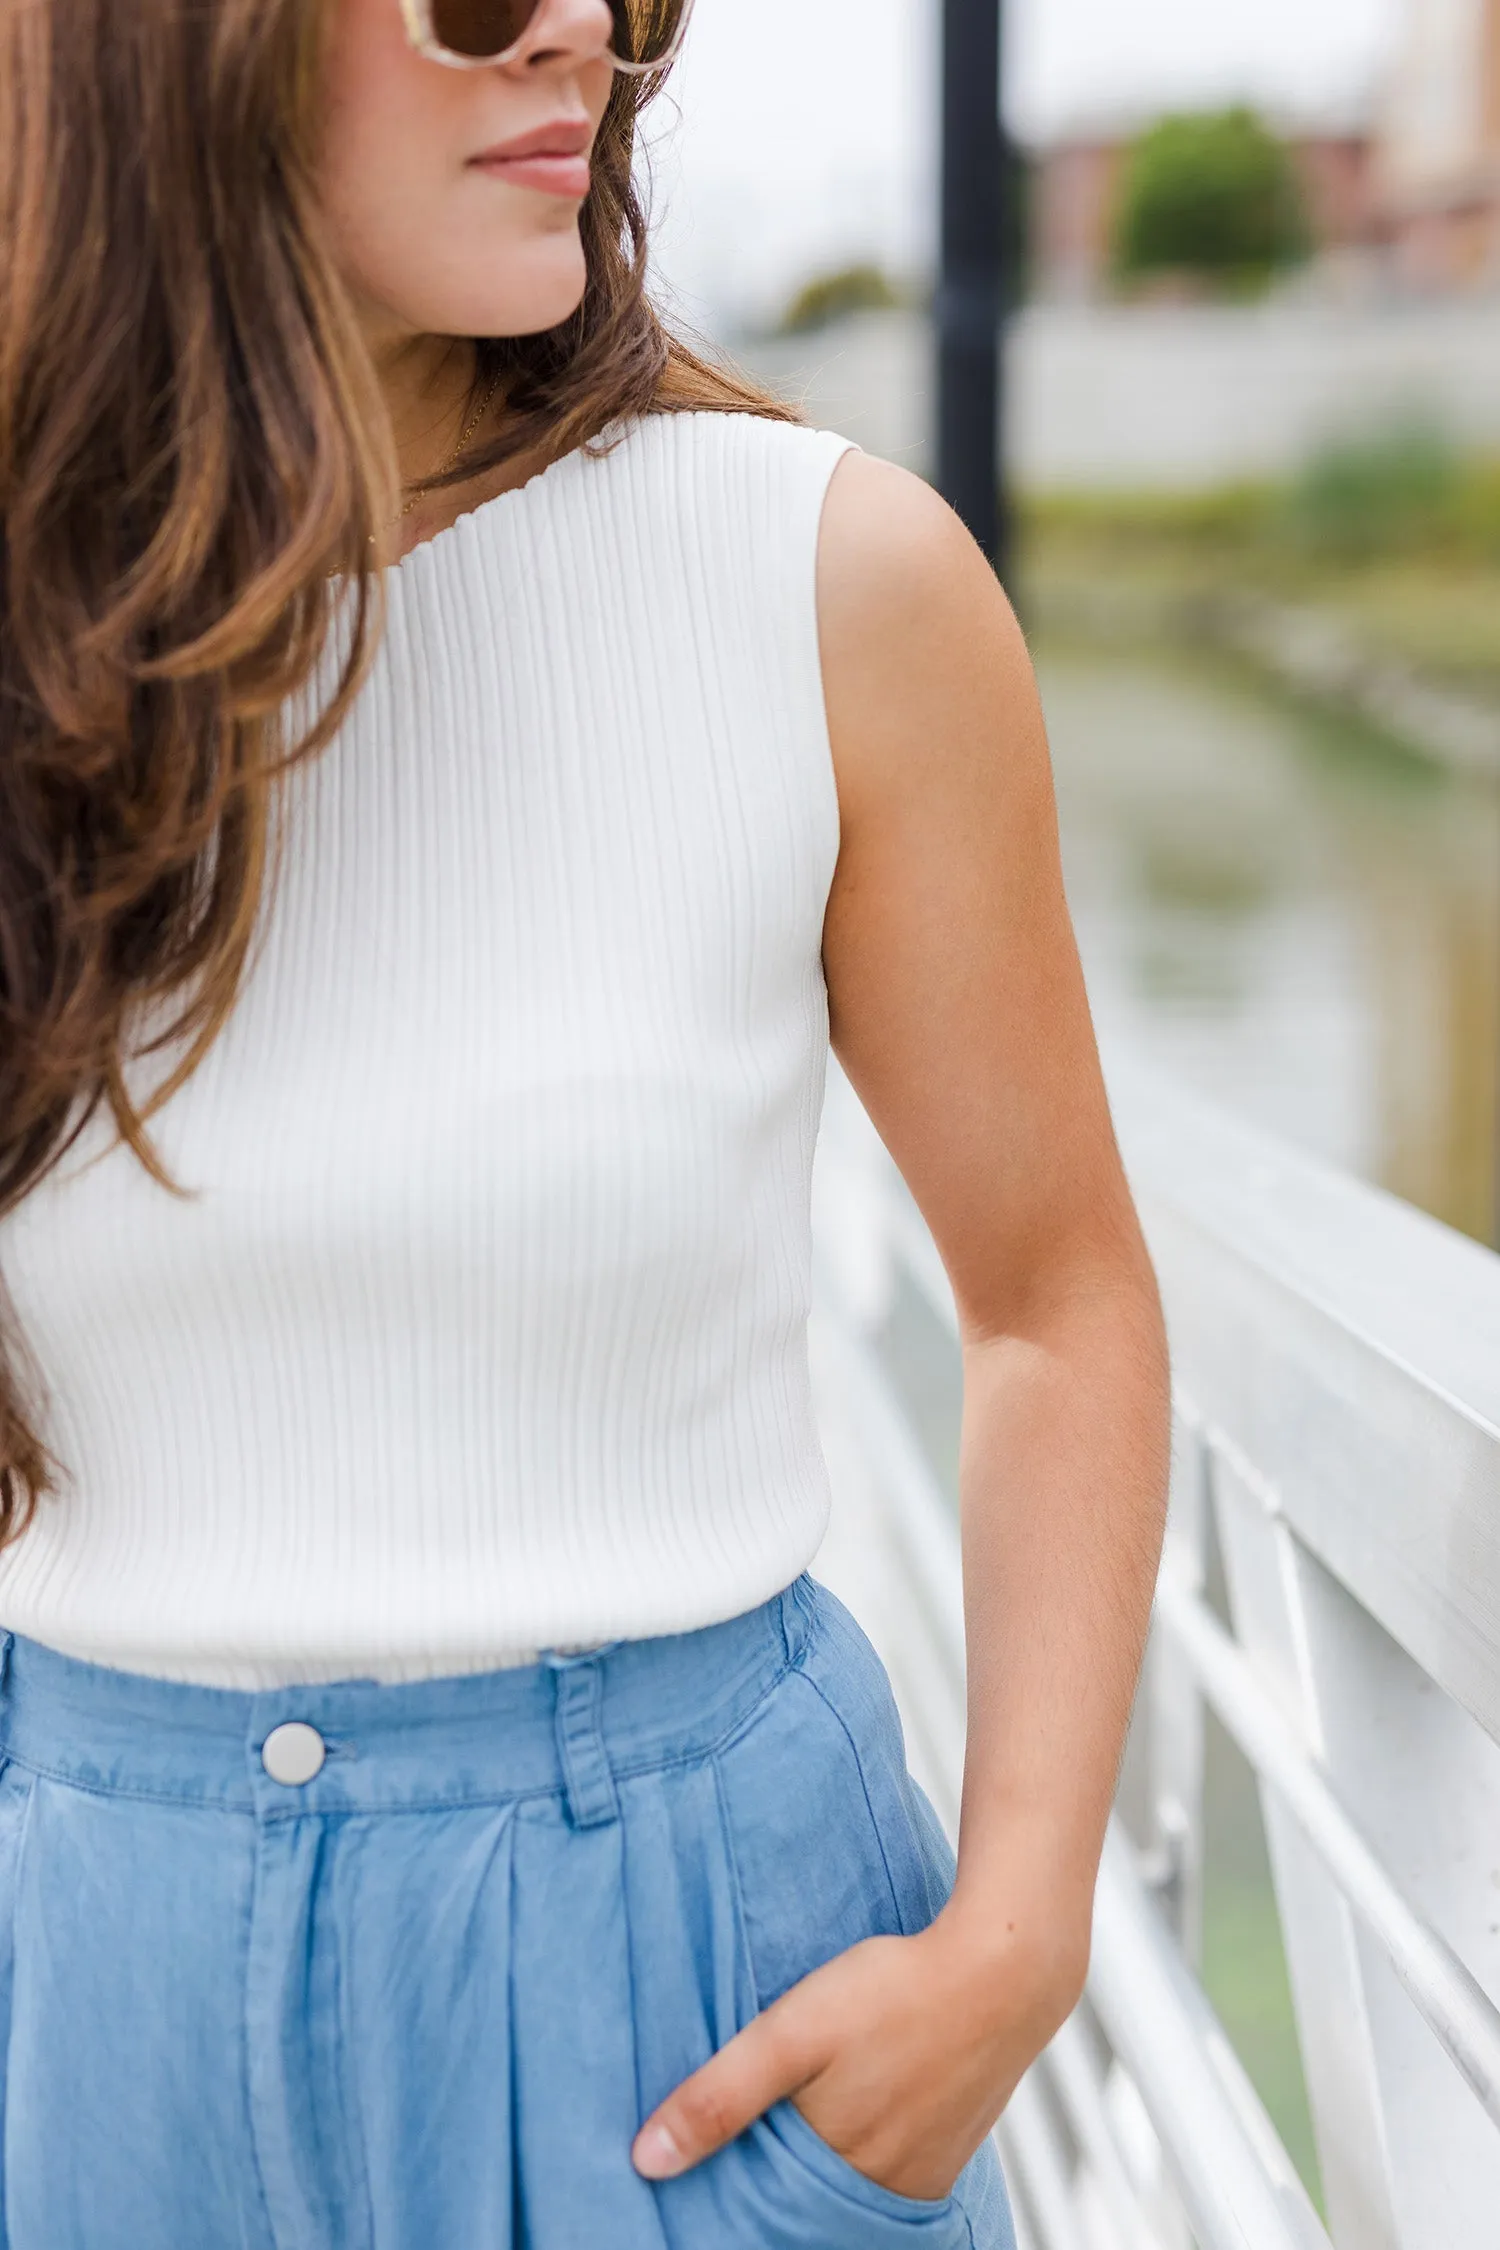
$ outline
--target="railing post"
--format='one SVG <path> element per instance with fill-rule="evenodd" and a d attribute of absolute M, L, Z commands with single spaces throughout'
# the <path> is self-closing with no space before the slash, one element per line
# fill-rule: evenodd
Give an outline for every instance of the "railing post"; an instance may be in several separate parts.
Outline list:
<path fill-rule="evenodd" d="M 1151 1847 L 1156 1885 L 1186 1959 L 1195 1969 L 1200 1965 L 1203 1909 L 1203 1806 L 1205 1731 L 1202 1697 L 1193 1674 L 1169 1641 L 1155 1633 L 1148 1655 L 1145 1691 L 1152 1829 Z M 1201 1433 L 1178 1417 L 1174 1422 L 1171 1507 L 1164 1565 L 1196 1593 L 1205 1584 L 1208 1517 L 1208 1460 Z"/>
<path fill-rule="evenodd" d="M 1341 2249 L 1400 2250 L 1401 2238 L 1367 2003 L 1364 1953 L 1353 1913 L 1274 1794 L 1261 1785 L 1260 1796 L 1331 2234 Z M 1307 1630 L 1296 1550 L 1286 1530 L 1229 1462 L 1214 1463 L 1214 1506 L 1236 1635 L 1269 1692 L 1310 1740 L 1317 1741 L 1317 1715 L 1309 1696 Z"/>

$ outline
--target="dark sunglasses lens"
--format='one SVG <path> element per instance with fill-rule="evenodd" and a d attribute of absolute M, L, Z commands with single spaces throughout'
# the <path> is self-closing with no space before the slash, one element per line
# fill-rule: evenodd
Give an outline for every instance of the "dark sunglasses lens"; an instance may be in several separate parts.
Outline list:
<path fill-rule="evenodd" d="M 535 15 L 539 0 L 433 0 L 432 15 L 433 31 L 438 43 L 455 55 L 480 61 L 500 55 L 516 44 Z"/>
<path fill-rule="evenodd" d="M 433 33 L 440 46 L 465 59 L 486 60 L 504 53 L 522 38 L 536 13 L 541 0 L 432 0 Z M 614 48 L 621 60 L 648 67 L 669 55 L 682 21 L 684 0 L 611 0 L 615 25 Z"/>
<path fill-rule="evenodd" d="M 681 25 L 685 0 L 612 0 L 615 28 L 614 49 L 621 60 L 645 66 L 662 61 L 670 52 Z"/>

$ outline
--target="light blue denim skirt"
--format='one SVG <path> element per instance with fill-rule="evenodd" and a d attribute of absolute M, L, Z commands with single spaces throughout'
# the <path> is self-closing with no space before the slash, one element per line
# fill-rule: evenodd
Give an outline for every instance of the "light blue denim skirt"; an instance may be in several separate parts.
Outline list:
<path fill-rule="evenodd" d="M 852 1618 L 827 1591 L 806 1577 L 760 1609 L 719 1626 L 516 1670 L 394 1687 L 365 1682 L 251 1694 L 183 1686 L 82 1664 L 11 1636 L 0 1639 L 0 1971 L 4 2250 L 898 2250 L 1012 2250 L 1011 2218 L 993 2149 L 982 2150 L 945 2201 L 910 2202 L 863 2178 L 784 2103 L 696 2173 L 653 2187 L 634 2173 L 628 2152 L 640 2122 L 671 2089 L 797 1979 L 867 1935 L 919 1931 L 947 1897 L 953 1861 L 930 1807 L 910 1778 L 886 1672 Z"/>

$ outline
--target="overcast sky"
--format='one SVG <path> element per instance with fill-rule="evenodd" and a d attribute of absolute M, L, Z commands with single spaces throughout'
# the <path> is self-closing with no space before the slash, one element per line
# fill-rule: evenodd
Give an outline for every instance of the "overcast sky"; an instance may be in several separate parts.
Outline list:
<path fill-rule="evenodd" d="M 771 306 L 805 274 L 863 255 L 910 267 L 926 262 L 930 222 L 937 0 L 698 0 L 688 51 L 655 123 L 659 266 L 689 311 L 712 327 Z M 1400 14 L 1424 0 L 1011 0 L 1010 107 L 1017 128 L 1034 137 L 1080 118 L 1242 96 L 1298 112 L 1341 116 L 1358 110 L 1377 85 Z"/>

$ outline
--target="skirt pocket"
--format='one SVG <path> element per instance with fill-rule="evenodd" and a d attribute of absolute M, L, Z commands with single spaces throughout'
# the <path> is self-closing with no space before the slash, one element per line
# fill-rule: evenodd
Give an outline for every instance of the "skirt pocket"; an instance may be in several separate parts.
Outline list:
<path fill-rule="evenodd" d="M 867 1937 L 916 1934 L 930 1925 L 949 1897 L 956 1868 L 934 1812 L 909 1774 L 901 1725 L 888 1675 L 868 1639 L 836 1598 L 811 1581 L 802 1581 L 809 1632 L 800 1660 L 718 1757 L 726 1836 L 735 1874 L 756 2005 L 763 2009 L 816 1968 Z"/>
<path fill-rule="evenodd" d="M 746 1730 L 720 1753 L 720 1782 L 744 1963 L 754 2007 L 765 2007 L 820 1965 L 869 1936 L 915 1934 L 928 1926 L 948 1900 L 955 1874 L 954 1854 L 933 1808 L 909 1773 L 901 1724 L 888 1675 L 876 1651 L 849 1612 L 824 1587 L 805 1579 L 798 1590 L 809 1632 L 799 1665 L 781 1684 Z M 916 2238 L 949 2250 L 1014 2250 L 1013 2221 L 994 2143 L 986 2142 L 966 2166 L 949 2198 L 934 2202 L 903 2198 L 863 2175 L 820 2137 L 791 2102 L 778 2105 L 756 2131 L 769 2136 L 765 2164 L 820 2190 L 831 2206 L 857 2222 L 852 2245 Z M 829 2232 L 808 2241 L 842 2243 L 846 2237 Z"/>
<path fill-rule="evenodd" d="M 860 2172 L 817 2133 L 793 2102 L 778 2103 L 762 2122 L 763 2129 L 778 2145 L 780 2153 L 826 2196 L 834 2198 L 841 2216 L 847 2213 L 855 2222 L 855 2232 L 837 2237 L 851 2245 L 913 2239 L 949 2250 L 969 2250 L 971 2235 L 954 2195 L 932 2200 L 904 2197 Z"/>
<path fill-rule="evenodd" d="M 786 1677 L 739 1736 L 719 1752 L 719 1782 L 740 1959 L 741 2022 L 818 1968 L 869 1937 L 898 1935 L 925 1926 L 945 1890 L 940 1869 L 932 1870 L 901 1790 L 906 1766 L 893 1704 L 882 1708 L 883 1670 L 871 1677 L 862 1659 L 854 1668 L 854 1695 L 836 1696 L 799 1668 Z M 738 2157 L 745 2192 L 759 2210 L 759 2241 L 800 2250 L 866 2250 L 916 2239 L 938 2250 L 970 2250 L 972 2235 L 956 2195 L 930 2201 L 901 2196 L 861 2172 L 820 2136 L 791 2100 L 778 2103 L 725 2157 Z"/>

